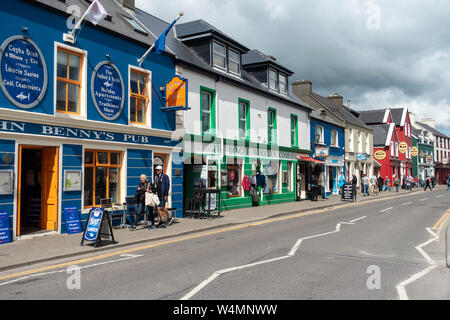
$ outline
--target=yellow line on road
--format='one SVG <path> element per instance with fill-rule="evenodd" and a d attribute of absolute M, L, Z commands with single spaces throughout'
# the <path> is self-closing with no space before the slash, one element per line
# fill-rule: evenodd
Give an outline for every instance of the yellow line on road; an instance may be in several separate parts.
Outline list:
<path fill-rule="evenodd" d="M 445 214 L 444 212 L 444 214 L 436 223 L 433 227 L 435 229 L 440 229 L 445 221 L 445 219 L 449 216 L 450 212 L 450 207 Z"/>
<path fill-rule="evenodd" d="M 339 205 L 327 208 L 314 210 L 304 213 L 295 214 L 278 218 L 274 218 L 256 222 L 253 222 L 228 228 L 218 230 L 184 237 L 137 247 L 122 250 L 87 258 L 39 268 L 12 274 L 0 276 L 0 281 L 29 275 L 67 267 L 112 257 L 144 250 L 166 245 L 200 238 L 218 234 L 266 224 L 294 219 L 306 216 L 313 215 L 336 209 L 341 209 L 349 207 L 358 206 L 377 201 L 403 197 L 409 195 L 404 195 L 397 197 L 391 197 L 379 199 L 375 199 L 362 202 L 351 203 L 343 205 Z"/>

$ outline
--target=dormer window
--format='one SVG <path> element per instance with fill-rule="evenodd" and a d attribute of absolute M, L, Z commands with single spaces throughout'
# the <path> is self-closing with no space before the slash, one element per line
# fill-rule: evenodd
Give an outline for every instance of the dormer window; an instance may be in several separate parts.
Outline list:
<path fill-rule="evenodd" d="M 273 90 L 278 91 L 278 83 L 277 74 L 275 70 L 269 69 L 269 88 Z"/>
<path fill-rule="evenodd" d="M 284 75 L 280 73 L 279 76 L 279 83 L 280 93 L 285 94 L 287 94 L 287 77 Z"/>
<path fill-rule="evenodd" d="M 230 72 L 235 74 L 240 75 L 240 54 L 237 52 L 231 49 L 228 49 L 228 58 L 229 56 L 228 68 Z"/>
<path fill-rule="evenodd" d="M 213 41 L 213 65 L 222 69 L 226 69 L 226 47 L 223 45 L 215 41 Z"/>

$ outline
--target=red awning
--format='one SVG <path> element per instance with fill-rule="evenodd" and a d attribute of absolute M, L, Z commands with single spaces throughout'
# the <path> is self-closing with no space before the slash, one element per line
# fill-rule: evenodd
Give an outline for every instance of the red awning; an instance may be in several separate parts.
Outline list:
<path fill-rule="evenodd" d="M 320 164 L 324 164 L 324 162 L 322 161 L 317 160 L 310 157 L 300 156 L 299 155 L 298 159 L 301 160 L 314 163 Z"/>

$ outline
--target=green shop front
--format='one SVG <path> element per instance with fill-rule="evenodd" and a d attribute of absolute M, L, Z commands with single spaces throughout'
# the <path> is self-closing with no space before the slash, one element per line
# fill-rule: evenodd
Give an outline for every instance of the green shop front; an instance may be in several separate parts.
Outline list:
<path fill-rule="evenodd" d="M 299 157 L 308 155 L 310 151 L 271 145 L 254 143 L 247 141 L 228 140 L 213 136 L 199 136 L 187 135 L 184 140 L 184 181 L 185 203 L 195 198 L 197 189 L 211 189 L 220 190 L 221 202 L 221 211 L 234 209 L 296 201 L 305 190 L 300 190 L 302 185 L 297 183 L 297 165 Z M 249 186 L 253 183 L 257 184 L 258 196 L 259 201 L 255 204 Z M 213 206 L 220 205 L 213 199 Z"/>

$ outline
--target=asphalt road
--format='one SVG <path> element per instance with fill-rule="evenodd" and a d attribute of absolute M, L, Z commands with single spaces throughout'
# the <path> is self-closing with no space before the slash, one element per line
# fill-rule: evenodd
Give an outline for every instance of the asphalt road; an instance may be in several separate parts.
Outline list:
<path fill-rule="evenodd" d="M 347 299 L 356 300 L 389 299 L 450 299 L 450 270 L 445 267 L 443 248 L 443 238 L 439 229 L 431 229 L 450 208 L 449 193 L 442 190 L 341 208 L 324 210 L 314 215 L 293 218 L 285 217 L 271 222 L 245 226 L 222 232 L 217 231 L 193 236 L 182 241 L 171 241 L 133 248 L 131 252 L 103 258 L 90 257 L 90 261 L 78 263 L 80 278 L 76 277 L 78 273 L 67 273 L 67 267 L 59 268 L 52 266 L 60 261 L 32 267 L 49 267 L 44 271 L 30 274 L 24 277 L 12 276 L 0 282 L 0 299 L 18 300 L 23 299 L 153 299 L 188 299 L 197 300 L 211 299 L 224 300 L 233 299 L 270 300 Z M 8 271 L 14 274 L 33 268 Z"/>

